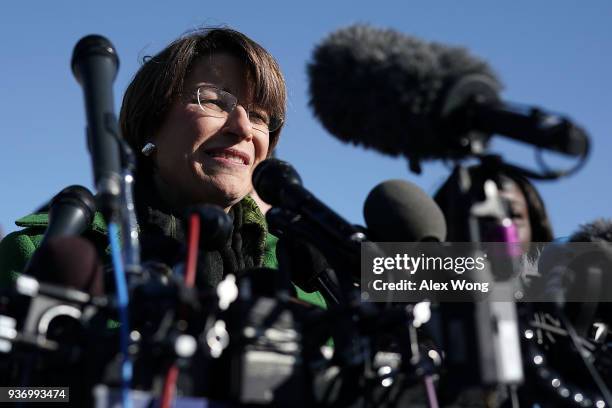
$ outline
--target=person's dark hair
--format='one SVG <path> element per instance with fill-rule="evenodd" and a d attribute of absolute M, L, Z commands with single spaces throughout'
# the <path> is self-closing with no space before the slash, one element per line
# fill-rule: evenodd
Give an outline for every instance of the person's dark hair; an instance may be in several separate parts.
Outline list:
<path fill-rule="evenodd" d="M 210 55 L 215 52 L 227 52 L 243 61 L 247 70 L 248 79 L 252 89 L 253 101 L 271 115 L 284 119 L 286 111 L 286 89 L 284 79 L 277 62 L 264 48 L 240 32 L 227 28 L 204 28 L 187 34 L 176 40 L 155 56 L 145 59 L 144 63 L 136 74 L 125 93 L 120 114 L 120 128 L 123 136 L 134 151 L 140 151 L 144 145 L 153 135 L 163 122 L 171 106 L 182 95 L 185 79 L 198 59 Z M 282 127 L 270 133 L 268 155 L 270 155 L 279 138 Z"/>
<path fill-rule="evenodd" d="M 507 170 L 499 174 L 500 181 L 509 180 L 513 181 L 517 185 L 524 196 L 527 204 L 532 235 L 531 242 L 549 242 L 553 240 L 553 232 L 544 203 L 540 195 L 528 179 L 521 175 L 513 171 Z M 450 206 L 457 204 L 448 202 L 448 192 L 456 185 L 459 175 L 455 170 L 434 195 L 434 199 L 442 210 L 446 218 L 449 211 Z M 476 180 L 484 176 L 482 168 L 478 166 L 473 166 L 468 168 L 469 173 L 471 178 Z M 447 223 L 451 222 L 447 217 Z"/>

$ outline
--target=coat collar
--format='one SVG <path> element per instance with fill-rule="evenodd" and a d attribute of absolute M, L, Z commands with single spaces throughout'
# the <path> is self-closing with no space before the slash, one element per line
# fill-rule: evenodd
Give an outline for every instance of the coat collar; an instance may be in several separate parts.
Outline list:
<path fill-rule="evenodd" d="M 26 228 L 29 227 L 42 227 L 47 228 L 49 221 L 49 216 L 47 212 L 42 212 L 38 213 L 33 213 L 18 219 L 14 222 L 17 226 Z M 107 230 L 107 226 L 105 221 L 101 213 L 96 212 L 92 223 L 90 229 L 98 233 L 106 234 Z"/>
<path fill-rule="evenodd" d="M 261 238 L 257 240 L 263 243 L 267 230 L 267 226 L 264 217 L 255 201 L 251 197 L 247 196 L 236 205 L 241 205 L 243 209 L 243 225 L 248 225 L 258 231 Z M 15 221 L 15 224 L 20 227 L 40 227 L 47 228 L 49 221 L 49 217 L 47 212 L 40 212 L 27 215 Z M 92 223 L 90 229 L 97 233 L 103 234 L 107 234 L 107 225 L 101 213 L 96 212 Z"/>

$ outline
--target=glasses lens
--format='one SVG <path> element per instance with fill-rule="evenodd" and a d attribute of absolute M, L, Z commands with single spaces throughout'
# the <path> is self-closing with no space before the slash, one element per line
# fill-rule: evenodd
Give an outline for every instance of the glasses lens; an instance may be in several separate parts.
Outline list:
<path fill-rule="evenodd" d="M 269 128 L 269 132 L 273 132 L 277 130 L 281 127 L 283 123 L 283 119 L 279 117 L 274 116 L 270 118 Z"/>
<path fill-rule="evenodd" d="M 275 127 L 277 121 L 273 119 L 269 118 L 268 114 L 262 111 L 256 111 L 250 110 L 248 114 L 251 123 L 253 128 L 259 130 L 260 132 L 267 133 L 272 132 L 279 127 Z"/>
<path fill-rule="evenodd" d="M 207 114 L 214 117 L 226 118 L 236 105 L 236 98 L 230 94 L 213 87 L 200 87 L 197 91 L 197 97 L 200 108 Z"/>
<path fill-rule="evenodd" d="M 260 117 L 253 117 L 250 112 L 249 118 L 253 128 L 265 133 L 271 133 L 279 129 L 283 122 L 282 120 L 274 117 L 270 119 L 264 119 Z"/>

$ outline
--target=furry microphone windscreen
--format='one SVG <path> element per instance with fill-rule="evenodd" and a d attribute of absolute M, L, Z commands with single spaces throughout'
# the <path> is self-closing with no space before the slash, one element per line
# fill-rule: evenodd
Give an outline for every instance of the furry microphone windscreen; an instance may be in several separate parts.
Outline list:
<path fill-rule="evenodd" d="M 355 25 L 333 32 L 315 48 L 312 59 L 307 68 L 310 81 L 310 103 L 315 115 L 329 132 L 340 140 L 373 149 L 388 155 L 407 155 L 416 154 L 423 158 L 438 158 L 440 146 L 436 136 L 438 108 L 443 104 L 444 90 L 466 75 L 475 74 L 485 75 L 498 83 L 492 71 L 485 62 L 472 56 L 464 49 L 426 42 L 389 29 L 379 29 L 364 25 Z"/>

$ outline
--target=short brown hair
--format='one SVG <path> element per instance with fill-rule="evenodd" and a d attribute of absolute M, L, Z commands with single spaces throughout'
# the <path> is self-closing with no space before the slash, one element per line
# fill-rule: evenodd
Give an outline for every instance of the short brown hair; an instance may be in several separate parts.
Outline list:
<path fill-rule="evenodd" d="M 123 137 L 135 151 L 139 151 L 161 125 L 171 106 L 182 93 L 185 80 L 197 59 L 215 52 L 227 52 L 244 61 L 249 77 L 252 81 L 253 101 L 270 114 L 284 119 L 286 111 L 286 91 L 285 82 L 277 62 L 264 48 L 240 32 L 227 28 L 203 28 L 187 34 L 176 40 L 155 56 L 146 59 L 125 92 L 120 114 L 120 126 Z M 270 134 L 268 153 L 270 155 L 278 141 L 282 126 Z"/>

